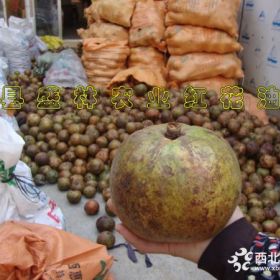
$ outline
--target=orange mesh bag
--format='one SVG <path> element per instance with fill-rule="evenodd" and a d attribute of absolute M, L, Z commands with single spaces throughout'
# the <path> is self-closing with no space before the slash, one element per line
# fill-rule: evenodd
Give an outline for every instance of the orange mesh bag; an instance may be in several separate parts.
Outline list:
<path fill-rule="evenodd" d="M 124 27 L 117 25 L 109 23 L 101 22 L 91 24 L 89 28 L 87 29 L 78 29 L 77 32 L 79 36 L 83 39 L 92 38 L 106 38 L 112 40 L 124 40 L 128 41 L 128 32 Z"/>
<path fill-rule="evenodd" d="M 153 0 L 147 0 L 143 1 L 137 1 L 136 6 L 132 19 L 132 26 L 129 32 L 129 43 L 131 47 L 147 46 L 151 46 L 163 51 L 166 49 L 166 45 L 164 41 L 164 34 L 165 30 L 164 21 L 164 10 L 159 9 Z"/>
<path fill-rule="evenodd" d="M 91 39 L 85 39 L 83 42 L 83 52 L 82 61 L 84 65 L 87 75 L 92 85 L 96 86 L 97 88 L 101 88 L 105 89 L 113 77 L 120 71 L 125 68 L 126 61 L 130 53 L 130 51 L 126 41 L 110 41 L 105 38 L 93 38 Z M 98 82 L 102 81 L 102 83 Z"/>
<path fill-rule="evenodd" d="M 165 78 L 166 78 L 167 74 L 167 70 L 165 66 L 165 59 L 164 54 L 152 47 L 140 47 L 136 48 L 131 48 L 131 53 L 128 62 L 129 67 L 138 66 L 147 66 L 151 68 L 155 71 L 160 71 Z"/>
<path fill-rule="evenodd" d="M 87 25 L 89 26 L 93 23 L 94 23 L 93 15 L 92 14 L 92 10 L 91 6 L 87 8 L 84 10 L 84 15 L 87 21 Z"/>
<path fill-rule="evenodd" d="M 112 265 L 113 259 L 107 252 L 106 247 L 81 238 L 61 230 L 58 230 L 48 226 L 18 222 L 8 222 L 0 225 L 0 279 L 11 280 L 71 280 L 75 279 L 86 280 L 111 280 L 113 279 L 109 272 Z"/>
<path fill-rule="evenodd" d="M 238 36 L 238 28 L 237 17 L 240 6 L 240 0 L 196 0 L 168 0 L 168 11 L 166 17 L 166 25 L 169 26 L 178 24 L 181 25 L 189 25 L 200 26 L 219 29 L 224 31 L 230 34 L 231 36 L 236 37 Z"/>
<path fill-rule="evenodd" d="M 168 0 L 155 0 L 155 4 L 161 14 L 165 17 L 167 12 L 167 10 Z"/>
<path fill-rule="evenodd" d="M 91 12 L 93 16 L 93 17 L 96 21 L 105 20 L 109 22 L 113 23 L 126 27 L 130 27 L 131 25 L 131 19 L 135 6 L 136 0 L 95 0 L 91 6 Z"/>
<path fill-rule="evenodd" d="M 169 53 L 172 55 L 181 55 L 189 53 L 197 52 L 201 52 L 218 53 L 222 54 L 240 51 L 242 47 L 237 41 L 226 33 L 222 31 L 207 28 L 191 26 L 190 25 L 186 26 L 175 25 L 167 28 L 165 33 L 165 37 L 168 48 Z"/>
<path fill-rule="evenodd" d="M 246 93 L 244 94 L 245 110 L 248 112 L 252 115 L 257 116 L 264 124 L 268 124 L 269 122 L 269 118 L 265 110 L 262 110 L 258 109 L 257 104 L 259 103 L 259 99 L 251 94 Z"/>
<path fill-rule="evenodd" d="M 160 72 L 161 71 L 155 71 L 151 68 L 146 66 L 135 66 L 130 68 L 129 68 L 119 72 L 111 81 L 109 85 L 109 88 L 113 87 L 113 86 L 127 82 L 131 77 L 135 79 L 136 81 L 147 84 L 147 85 L 151 86 L 166 87 L 166 82 L 163 76 Z"/>
<path fill-rule="evenodd" d="M 194 87 L 200 87 L 205 88 L 208 90 L 213 90 L 217 92 L 219 95 L 221 87 L 237 85 L 238 84 L 237 80 L 233 79 L 229 79 L 219 76 L 217 77 L 216 77 L 208 79 L 191 81 L 185 82 L 180 85 L 181 88 L 185 88 L 189 85 L 193 86 Z"/>
<path fill-rule="evenodd" d="M 169 78 L 169 82 L 175 82 L 178 84 L 188 81 L 206 79 L 214 77 L 219 76 L 226 78 L 236 79 L 243 78 L 244 74 L 241 68 L 241 62 L 239 58 L 234 54 L 218 54 L 198 53 L 194 53 L 181 56 L 171 56 L 168 61 L 167 66 Z"/>

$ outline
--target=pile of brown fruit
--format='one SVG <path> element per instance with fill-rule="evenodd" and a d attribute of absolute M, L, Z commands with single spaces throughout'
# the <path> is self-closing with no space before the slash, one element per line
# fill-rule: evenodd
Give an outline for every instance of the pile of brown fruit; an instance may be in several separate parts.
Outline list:
<path fill-rule="evenodd" d="M 38 110 L 36 106 L 36 97 L 34 93 L 42 83 L 29 72 L 23 75 L 11 76 L 9 80 L 24 87 L 23 92 L 26 102 L 22 111 L 18 113 L 17 118 L 21 125 L 21 132 L 26 142 L 22 158 L 31 168 L 35 183 L 39 186 L 47 183 L 52 184 L 56 183 L 59 190 L 66 191 L 69 202 L 74 203 L 79 203 L 83 194 L 87 198 L 93 198 L 98 190 L 106 202 L 110 197 L 110 191 L 108 182 L 111 164 L 121 143 L 132 133 L 150 125 L 176 121 L 191 125 L 202 126 L 214 131 L 229 142 L 238 156 L 243 178 L 243 192 L 240 198 L 240 205 L 246 217 L 259 230 L 280 236 L 280 218 L 274 208 L 279 201 L 280 195 L 277 183 L 280 179 L 280 134 L 278 129 L 279 123 L 278 118 L 270 118 L 270 124 L 264 126 L 258 118 L 243 111 L 230 110 L 224 111 L 215 92 L 211 91 L 207 93 L 208 109 L 188 110 L 184 108 L 184 98 L 182 92 L 176 91 L 171 91 L 171 110 L 147 109 L 145 95 L 149 88 L 143 84 L 139 84 L 134 87 L 135 95 L 132 99 L 134 105 L 133 109 L 126 108 L 122 111 L 115 110 L 109 97 L 102 94 L 95 109 L 90 111 L 84 110 L 77 110 L 73 102 L 73 89 L 64 89 L 61 110 Z"/>

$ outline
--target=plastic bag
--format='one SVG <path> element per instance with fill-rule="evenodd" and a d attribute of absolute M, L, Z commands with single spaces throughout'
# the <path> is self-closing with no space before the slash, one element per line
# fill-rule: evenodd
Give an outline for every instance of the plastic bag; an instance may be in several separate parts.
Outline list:
<path fill-rule="evenodd" d="M 109 22 L 113 23 L 126 27 L 130 27 L 131 25 L 131 18 L 134 11 L 136 0 L 117 0 L 119 1 L 111 0 L 95 0 L 91 6 L 91 11 L 90 13 L 92 18 L 96 21 L 105 20 Z"/>
<path fill-rule="evenodd" d="M 72 88 L 80 85 L 85 87 L 87 84 L 87 79 L 85 71 L 79 57 L 77 55 L 71 48 L 66 50 L 62 51 L 52 65 L 50 69 L 46 72 L 46 76 L 44 80 L 44 85 L 55 85 L 59 87 Z"/>
<path fill-rule="evenodd" d="M 30 53 L 30 57 L 33 58 L 35 58 L 40 55 L 40 53 L 36 38 L 36 35 L 34 31 L 33 30 L 33 25 L 31 19 L 24 19 L 11 16 L 9 19 L 9 27 L 17 30 L 21 31 L 24 36 L 29 43 L 29 47 L 28 48 Z"/>
<path fill-rule="evenodd" d="M 45 194 L 35 187 L 32 178 L 30 168 L 23 162 L 19 161 L 24 143 L 23 139 L 15 132 L 8 122 L 0 118 L 0 131 L 2 131 L 0 138 L 0 203 L 1 207 L 0 212 L 0 224 L 8 220 L 24 221 L 32 223 L 45 224 L 61 229 L 64 229 L 64 221 L 63 214 L 54 201 L 48 198 Z"/>
<path fill-rule="evenodd" d="M 241 68 L 241 62 L 239 58 L 234 54 L 218 54 L 198 53 L 194 53 L 181 56 L 171 56 L 168 61 L 167 66 L 169 78 L 169 81 L 173 82 L 181 83 L 186 81 L 206 79 L 218 76 L 221 76 L 227 78 L 238 79 L 244 76 L 243 72 Z"/>
<path fill-rule="evenodd" d="M 78 29 L 77 32 L 79 36 L 83 39 L 92 38 L 106 38 L 112 40 L 123 40 L 128 41 L 128 32 L 124 27 L 114 24 L 102 22 L 97 22 L 99 23 L 94 23 L 90 25 L 89 29 Z"/>
<path fill-rule="evenodd" d="M 7 82 L 6 78 L 9 72 L 8 63 L 8 62 L 7 58 L 3 57 L 0 57 L 0 84 L 6 84 Z"/>
<path fill-rule="evenodd" d="M 164 40 L 164 34 L 165 30 L 164 21 L 164 12 L 161 11 L 153 0 L 147 0 L 143 1 L 137 1 L 136 6 L 132 19 L 132 26 L 129 32 L 129 42 L 131 47 L 150 46 L 157 48 L 160 50 L 164 51 L 166 47 Z"/>
<path fill-rule="evenodd" d="M 130 53 L 130 51 L 126 41 L 111 41 L 107 39 L 103 38 L 94 38 L 90 39 L 85 39 L 83 43 L 83 53 L 82 60 L 85 67 L 89 82 L 97 88 L 106 89 L 108 85 L 111 80 L 117 73 L 125 68 L 126 61 Z"/>
<path fill-rule="evenodd" d="M 168 11 L 166 17 L 166 25 L 169 26 L 178 24 L 181 25 L 190 25 L 207 27 L 219 29 L 224 31 L 230 34 L 231 36 L 236 37 L 238 36 L 238 28 L 237 17 L 240 6 L 240 0 L 231 0 L 227 1 L 221 0 L 207 0 L 209 1 L 201 0 L 168 0 Z"/>
<path fill-rule="evenodd" d="M 191 26 L 186 26 L 174 25 L 176 26 L 171 26 L 166 29 L 165 36 L 168 48 L 169 53 L 172 55 L 181 55 L 189 53 L 198 52 L 218 53 L 222 54 L 240 51 L 242 47 L 237 41 L 225 32 L 208 28 L 199 27 Z"/>
<path fill-rule="evenodd" d="M 2 57 L 0 57 L 0 118 L 4 119 L 5 120 L 12 126 L 14 130 L 18 131 L 20 130 L 17 122 L 15 117 L 14 116 L 11 112 L 12 111 L 6 111 L 6 109 L 2 107 L 1 99 L 4 87 L 7 83 L 6 77 L 7 77 L 9 70 L 8 65 L 8 61 L 6 58 Z M 5 100 L 3 100 L 5 104 L 9 104 L 10 101 L 6 99 L 8 98 L 5 95 Z"/>
<path fill-rule="evenodd" d="M 119 72 L 111 81 L 109 85 L 110 88 L 116 85 L 121 84 L 128 81 L 129 78 L 132 77 L 137 81 L 143 83 L 145 83 L 150 86 L 154 86 L 166 88 L 166 82 L 162 75 L 159 71 L 153 71 L 153 69 L 149 67 L 145 66 L 136 66 L 124 70 Z"/>
<path fill-rule="evenodd" d="M 97 244 L 64 231 L 55 229 L 44 225 L 38 225 L 21 222 L 8 222 L 0 225 L 0 279 L 13 280 L 32 280 L 30 279 L 52 280 L 113 280 L 112 276 L 109 271 L 113 263 L 113 257 L 109 255 L 105 246 Z"/>
<path fill-rule="evenodd" d="M 9 28 L 5 27 L 0 29 L 0 45 L 3 49 L 6 57 L 8 58 L 9 64 L 9 73 L 12 74 L 17 71 L 22 72 L 31 68 L 31 61 L 29 49 L 29 42 L 25 37 L 22 31 Z"/>
<path fill-rule="evenodd" d="M 47 70 L 51 67 L 53 63 L 59 56 L 59 54 L 57 53 L 47 52 L 42 55 L 38 56 L 36 60 L 36 66 L 33 70 L 33 74 L 34 73 L 39 76 L 44 76 Z"/>
<path fill-rule="evenodd" d="M 165 58 L 164 54 L 152 47 L 139 47 L 137 48 L 131 48 L 131 52 L 128 63 L 129 67 L 138 66 L 145 66 L 149 67 L 153 69 L 153 71 L 158 71 L 162 74 L 165 79 L 167 75 L 167 70 L 165 66 Z"/>

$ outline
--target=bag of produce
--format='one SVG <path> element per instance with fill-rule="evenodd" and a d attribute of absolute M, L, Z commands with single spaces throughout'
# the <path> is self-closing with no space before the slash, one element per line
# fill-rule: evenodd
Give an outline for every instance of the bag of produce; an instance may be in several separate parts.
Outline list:
<path fill-rule="evenodd" d="M 171 56 L 168 61 L 167 66 L 170 83 L 171 82 L 181 83 L 186 81 L 206 79 L 218 76 L 221 76 L 225 78 L 236 79 L 243 78 L 244 75 L 241 66 L 241 62 L 239 58 L 234 54 L 220 54 L 198 53 L 193 53 L 180 56 Z"/>
<path fill-rule="evenodd" d="M 84 10 L 84 15 L 87 21 L 87 25 L 89 26 L 95 22 L 94 18 L 93 20 L 92 10 L 92 6 L 89 7 Z"/>
<path fill-rule="evenodd" d="M 106 89 L 110 82 L 113 77 L 120 71 L 125 68 L 125 65 L 130 52 L 129 48 L 126 41 L 112 41 L 105 38 L 93 38 L 91 39 L 85 39 L 83 42 L 83 54 L 82 59 L 90 84 L 98 88 L 102 89 Z"/>
<path fill-rule="evenodd" d="M 159 72 L 161 71 L 154 71 L 154 69 L 150 67 L 144 66 L 135 66 L 130 68 L 129 68 L 119 72 L 111 81 L 109 85 L 109 88 L 120 85 L 124 83 L 129 81 L 131 77 L 132 78 L 139 83 L 144 83 L 152 87 L 160 87 L 165 88 L 166 86 L 166 81 L 163 77 L 163 75 Z"/>
<path fill-rule="evenodd" d="M 29 47 L 29 43 L 25 36 L 24 37 L 24 32 L 14 29 L 5 27 L 1 28 L 0 26 L 0 45 L 6 56 L 8 60 L 9 64 L 9 73 L 12 74 L 17 71 L 22 72 L 31 68 L 31 61 Z"/>
<path fill-rule="evenodd" d="M 28 48 L 30 53 L 30 57 L 33 58 L 34 58 L 40 55 L 40 53 L 36 38 L 36 35 L 33 29 L 33 25 L 31 19 L 24 19 L 11 16 L 9 19 L 9 27 L 17 30 L 21 31 L 24 36 L 29 43 L 29 47 Z"/>
<path fill-rule="evenodd" d="M 59 229 L 64 229 L 64 218 L 60 208 L 58 208 L 55 202 L 46 196 L 46 194 L 42 192 L 34 186 L 30 169 L 27 165 L 19 160 L 23 149 L 24 141 L 5 120 L 0 117 L 0 129 L 1 133 L 0 138 L 0 203 L 1 207 L 0 212 L 0 223 L 11 220 L 50 225 Z"/>
<path fill-rule="evenodd" d="M 113 263 L 113 257 L 109 255 L 105 246 L 97 244 L 64 231 L 55 229 L 45 225 L 39 225 L 20 222 L 6 222 L 0 226 L 0 279 L 19 280 L 29 280 L 33 279 L 50 280 L 113 280 L 111 273 L 109 271 Z"/>
<path fill-rule="evenodd" d="M 131 25 L 131 18 L 134 11 L 136 0 L 117 0 L 119 1 L 111 0 L 95 0 L 91 6 L 91 14 L 92 18 L 96 21 L 105 20 L 109 22 L 117 24 L 126 27 L 130 27 Z"/>
<path fill-rule="evenodd" d="M 47 52 L 37 57 L 36 62 L 37 62 L 36 66 L 33 70 L 33 73 L 35 73 L 39 76 L 44 76 L 46 72 L 52 65 L 54 61 L 56 61 L 59 56 L 59 54 L 57 53 Z"/>
<path fill-rule="evenodd" d="M 77 32 L 79 36 L 83 39 L 92 38 L 106 38 L 112 40 L 119 40 L 123 41 L 124 40 L 128 41 L 128 32 L 124 27 L 114 24 L 102 22 L 95 23 L 91 24 L 89 28 L 87 29 L 78 29 Z"/>
<path fill-rule="evenodd" d="M 213 90 L 217 92 L 219 94 L 222 87 L 228 86 L 237 85 L 237 80 L 233 79 L 228 79 L 221 76 L 217 76 L 217 77 L 201 80 L 199 80 L 189 81 L 181 84 L 180 87 L 183 89 L 190 85 L 194 87 L 200 87 L 205 88 L 208 90 Z"/>
<path fill-rule="evenodd" d="M 165 57 L 163 53 L 152 47 L 139 47 L 137 48 L 131 48 L 131 53 L 128 62 L 129 67 L 138 66 L 145 66 L 149 67 L 153 69 L 153 71 L 158 71 L 162 74 L 165 79 L 167 75 L 167 70 L 165 66 Z"/>
<path fill-rule="evenodd" d="M 269 124 L 269 118 L 265 110 L 262 110 L 258 109 L 258 107 L 259 99 L 251 94 L 250 93 L 246 93 L 244 94 L 245 110 L 248 112 L 252 115 L 257 116 L 264 124 L 265 125 Z"/>
<path fill-rule="evenodd" d="M 219 29 L 224 31 L 230 34 L 231 36 L 236 37 L 238 36 L 238 28 L 237 17 L 240 6 L 241 0 L 231 0 L 227 1 L 221 0 L 211 0 L 207 1 L 203 0 L 168 0 L 168 11 L 166 17 L 166 25 L 169 26 L 178 24 L 181 25 L 190 25 L 206 27 Z"/>
<path fill-rule="evenodd" d="M 3 106 L 2 102 L 3 102 L 8 105 L 10 101 L 9 101 L 5 95 L 5 100 L 2 100 L 4 86 L 7 84 L 6 76 L 7 77 L 9 71 L 8 66 L 8 60 L 4 57 L 0 57 L 0 118 L 4 119 L 15 129 L 13 130 L 19 131 L 19 127 L 15 117 L 14 116 L 12 111 L 11 110 L 7 111 L 5 107 L 4 109 Z"/>
<path fill-rule="evenodd" d="M 132 19 L 132 25 L 129 32 L 129 42 L 131 47 L 135 47 L 146 46 L 146 47 L 151 46 L 163 51 L 165 50 L 164 34 L 165 30 L 164 21 L 164 15 L 165 17 L 164 11 L 160 10 L 153 0 L 137 1 L 135 9 Z"/>
<path fill-rule="evenodd" d="M 180 25 L 175 25 L 167 28 L 165 33 L 165 37 L 168 48 L 169 53 L 172 55 L 182 55 L 195 52 L 199 52 L 218 53 L 222 54 L 240 51 L 242 48 L 240 44 L 233 38 L 225 32 L 213 29 L 201 27 L 197 27 L 188 25 L 184 26 Z"/>
<path fill-rule="evenodd" d="M 79 57 L 77 55 L 72 49 L 67 49 L 61 52 L 60 52 L 57 58 L 54 62 L 50 68 L 46 73 L 46 76 L 44 80 L 44 85 L 55 85 L 59 87 L 72 88 L 79 86 L 87 86 L 87 79 L 85 71 Z"/>

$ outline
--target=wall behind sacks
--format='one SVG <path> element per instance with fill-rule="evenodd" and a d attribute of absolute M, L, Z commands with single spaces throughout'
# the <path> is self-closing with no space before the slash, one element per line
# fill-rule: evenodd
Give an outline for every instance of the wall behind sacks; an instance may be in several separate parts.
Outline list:
<path fill-rule="evenodd" d="M 274 85 L 280 89 L 280 7 L 280 0 L 244 0 L 240 32 L 240 41 L 244 48 L 243 52 L 241 54 L 245 75 L 243 87 L 253 93 L 257 94 L 257 88 L 260 86 L 267 86 Z"/>

